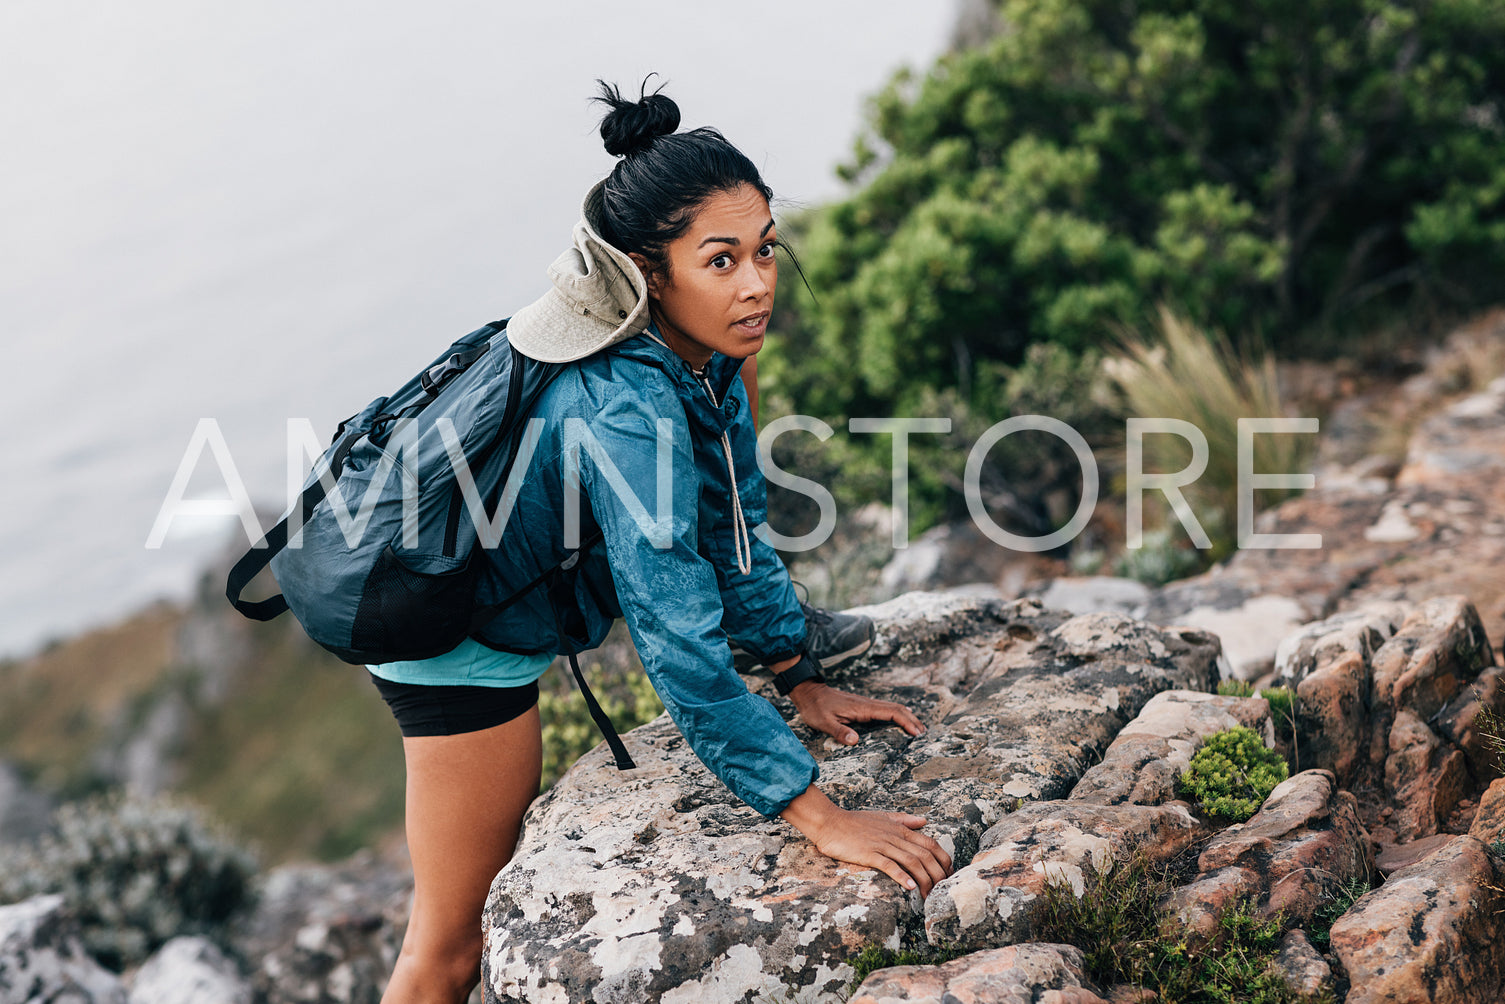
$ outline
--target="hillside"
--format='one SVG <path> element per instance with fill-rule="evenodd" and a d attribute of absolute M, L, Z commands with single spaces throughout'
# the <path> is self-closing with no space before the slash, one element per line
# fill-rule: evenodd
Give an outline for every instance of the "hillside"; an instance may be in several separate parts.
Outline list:
<path fill-rule="evenodd" d="M 401 822 L 403 773 L 400 739 L 383 703 L 360 669 L 342 663 L 308 643 L 294 622 L 258 626 L 241 620 L 214 593 L 207 578 L 203 596 L 184 610 L 158 605 L 125 622 L 55 646 L 33 658 L 0 667 L 0 758 L 12 761 L 24 777 L 58 799 L 71 799 L 117 785 L 145 794 L 175 792 L 203 804 L 272 862 L 293 857 L 336 858 L 387 839 Z"/>

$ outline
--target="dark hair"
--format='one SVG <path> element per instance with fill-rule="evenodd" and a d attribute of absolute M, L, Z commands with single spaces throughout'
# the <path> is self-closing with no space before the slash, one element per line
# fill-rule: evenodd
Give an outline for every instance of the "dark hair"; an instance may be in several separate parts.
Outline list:
<path fill-rule="evenodd" d="M 702 204 L 712 195 L 749 185 L 771 202 L 773 194 L 751 161 L 712 127 L 676 132 L 681 120 L 677 104 L 659 91 L 648 94 L 645 80 L 638 101 L 624 98 L 618 88 L 598 79 L 602 93 L 592 99 L 610 108 L 599 127 L 607 151 L 622 158 L 608 177 L 603 191 L 602 238 L 621 251 L 642 255 L 656 271 L 668 272 L 666 246 L 688 229 Z"/>

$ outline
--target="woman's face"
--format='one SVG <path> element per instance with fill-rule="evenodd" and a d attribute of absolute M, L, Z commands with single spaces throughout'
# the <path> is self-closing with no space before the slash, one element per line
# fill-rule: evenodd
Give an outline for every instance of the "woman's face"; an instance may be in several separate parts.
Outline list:
<path fill-rule="evenodd" d="M 777 236 L 767 200 L 755 189 L 744 184 L 733 191 L 715 193 L 705 201 L 687 231 L 668 245 L 669 275 L 648 271 L 639 255 L 632 257 L 646 273 L 652 312 L 667 345 L 698 370 L 715 352 L 741 359 L 752 355 L 762 346 L 777 284 L 777 266 L 773 251 Z"/>

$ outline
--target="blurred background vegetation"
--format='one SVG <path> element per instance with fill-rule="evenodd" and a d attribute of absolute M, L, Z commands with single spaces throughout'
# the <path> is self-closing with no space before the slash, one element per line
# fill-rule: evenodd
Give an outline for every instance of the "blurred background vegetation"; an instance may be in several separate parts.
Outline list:
<path fill-rule="evenodd" d="M 1161 581 L 1195 571 L 1230 548 L 1234 419 L 1286 414 L 1272 360 L 1346 360 L 1380 373 L 1462 314 L 1500 300 L 1505 279 L 1505 5 L 1495 0 L 1117 0 L 976 0 L 952 50 L 923 74 L 901 73 L 873 100 L 847 166 L 848 196 L 781 221 L 810 285 L 787 269 L 760 369 L 764 422 L 791 412 L 819 416 L 838 431 L 827 441 L 790 433 L 774 452 L 781 466 L 831 487 L 843 513 L 889 497 L 891 438 L 846 434 L 847 417 L 950 416 L 952 432 L 912 439 L 910 533 L 967 515 L 961 488 L 967 452 L 985 428 L 1013 414 L 1048 414 L 1080 431 L 1097 453 L 1105 503 L 1122 493 L 1125 418 L 1168 416 L 1195 422 L 1210 440 L 1210 467 L 1191 498 L 1215 545 L 1200 552 L 1162 510 L 1141 551 L 1111 554 L 1101 530 L 1083 535 L 1070 566 Z M 295 624 L 249 625 L 225 607 L 213 575 L 191 610 L 160 609 L 0 668 L 0 758 L 57 800 L 86 798 L 120 786 L 178 792 L 206 808 L 270 862 L 300 857 L 339 858 L 360 847 L 400 842 L 404 764 L 397 729 L 365 674 L 312 647 Z M 990 454 L 981 486 L 991 516 L 1016 534 L 1044 534 L 1067 520 L 1080 496 L 1081 470 L 1065 443 L 1033 431 L 1005 438 Z M 593 685 L 623 731 L 659 712 L 623 635 L 589 658 Z M 598 738 L 565 672 L 545 677 L 546 784 Z M 771 491 L 771 522 L 788 534 L 814 524 L 814 505 L 802 495 Z M 1268 437 L 1256 471 L 1303 471 L 1302 437 Z M 1191 456 L 1182 439 L 1147 437 L 1147 470 L 1178 471 Z M 891 555 L 883 528 L 852 547 Z M 849 574 L 838 556 L 828 562 L 836 580 Z M 169 835 L 167 845 L 218 846 Z"/>
<path fill-rule="evenodd" d="M 1505 6 L 1485 0 L 1322 0 L 1298 4 L 1282 0 L 1006 0 L 972 5 L 962 43 L 923 75 L 901 73 L 869 103 L 868 124 L 843 170 L 852 194 L 786 221 L 810 288 L 787 271 L 760 370 L 770 419 L 786 412 L 812 414 L 842 430 L 847 416 L 952 416 L 953 437 L 914 437 L 910 533 L 967 513 L 959 490 L 967 448 L 980 430 L 1012 414 L 1045 413 L 1071 424 L 1097 448 L 1111 486 L 1125 415 L 1149 415 L 1173 397 L 1187 415 L 1229 414 L 1253 400 L 1222 397 L 1228 387 L 1269 388 L 1267 355 L 1357 359 L 1366 367 L 1384 367 L 1397 338 L 1422 338 L 1471 309 L 1499 300 L 1505 278 Z M 1015 533 L 1038 534 L 1065 522 L 1080 495 L 1080 471 L 1066 446 L 1043 432 L 1009 436 L 991 455 L 983 488 L 995 520 Z M 781 441 L 776 460 L 808 464 L 823 452 L 843 508 L 888 495 L 889 437 L 840 435 L 820 448 Z M 1190 457 L 1184 445 L 1146 443 L 1160 470 L 1177 471 Z M 1227 343 L 1229 349 L 1192 363 L 1184 331 Z M 784 492 L 774 510 L 796 526 L 814 505 Z M 1214 360 L 1226 370 L 1217 380 L 1184 382 Z M 1246 416 L 1280 414 L 1279 397 L 1256 391 L 1262 410 Z M 1116 354 L 1129 360 L 1115 381 L 1100 362 Z M 1212 554 L 1227 552 L 1232 520 L 1226 519 Z"/>

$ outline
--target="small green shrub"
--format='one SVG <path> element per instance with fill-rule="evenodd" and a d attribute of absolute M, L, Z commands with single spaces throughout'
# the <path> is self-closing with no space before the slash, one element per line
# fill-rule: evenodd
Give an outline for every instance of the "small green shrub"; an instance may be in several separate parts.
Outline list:
<path fill-rule="evenodd" d="M 1489 751 L 1496 774 L 1505 775 L 1505 720 L 1488 704 L 1481 702 L 1476 725 L 1485 748 Z"/>
<path fill-rule="evenodd" d="M 1288 687 L 1262 688 L 1258 695 L 1268 702 L 1277 737 L 1281 740 L 1289 744 L 1294 763 L 1300 768 L 1297 701 L 1295 691 Z"/>
<path fill-rule="evenodd" d="M 543 742 L 542 790 L 547 790 L 583 755 L 603 740 L 590 714 L 582 696 L 572 690 L 559 693 L 541 689 L 539 705 Z M 594 684 L 592 690 L 602 708 L 619 732 L 624 732 L 650 721 L 664 711 L 663 706 L 644 672 L 625 672 L 606 689 Z M 587 669 L 593 675 L 598 675 L 602 667 L 594 665 Z"/>
<path fill-rule="evenodd" d="M 1218 684 L 1216 693 L 1221 696 L 1228 696 L 1242 698 L 1252 697 L 1254 693 L 1253 686 L 1249 682 L 1234 678 L 1223 680 Z"/>
<path fill-rule="evenodd" d="M 1184 534 L 1166 527 L 1145 530 L 1141 547 L 1124 551 L 1114 562 L 1114 574 L 1123 578 L 1130 578 L 1154 587 L 1196 574 L 1206 566 L 1203 553 L 1185 543 Z"/>
<path fill-rule="evenodd" d="M 1319 906 L 1306 929 L 1312 944 L 1325 953 L 1329 949 L 1331 926 L 1350 909 L 1356 901 L 1371 890 L 1372 886 L 1367 876 L 1351 879 L 1335 888 L 1328 899 Z"/>
<path fill-rule="evenodd" d="M 60 893 L 80 921 L 85 949 L 103 964 L 119 970 L 139 963 L 170 938 L 189 933 L 219 938 L 227 922 L 251 901 L 250 882 L 256 868 L 252 857 L 189 806 L 165 800 L 140 800 L 113 794 L 63 806 L 57 811 L 57 832 L 29 847 L 8 851 L 0 859 L 0 903 L 16 902 L 39 894 Z"/>
<path fill-rule="evenodd" d="M 855 958 L 848 960 L 856 972 L 848 990 L 853 990 L 875 971 L 900 966 L 941 965 L 967 954 L 969 951 L 944 945 L 938 946 L 922 944 L 917 947 L 891 949 L 881 945 L 869 943 Z"/>
<path fill-rule="evenodd" d="M 1295 713 L 1295 694 L 1289 687 L 1262 688 L 1258 695 L 1269 703 L 1272 716 L 1278 726 L 1284 726 L 1289 723 L 1294 723 Z"/>
<path fill-rule="evenodd" d="M 1168 870 L 1147 864 L 1141 856 L 1089 874 L 1079 897 L 1065 881 L 1046 886 L 1042 915 L 1033 935 L 1037 941 L 1073 944 L 1083 951 L 1087 977 L 1100 986 L 1128 984 L 1154 991 L 1163 1004 L 1292 1004 L 1301 999 L 1270 966 L 1278 952 L 1282 926 L 1280 917 L 1263 920 L 1255 917 L 1247 901 L 1236 904 L 1221 916 L 1214 945 L 1193 947 L 1173 917 L 1161 911 L 1158 904 L 1177 884 Z M 1326 992 L 1313 999 L 1318 1004 L 1331 1004 Z"/>
<path fill-rule="evenodd" d="M 1251 817 L 1269 794 L 1289 773 L 1286 763 L 1277 753 L 1266 748 L 1259 735 L 1250 729 L 1241 726 L 1212 734 L 1190 762 L 1190 769 L 1179 776 L 1177 790 L 1197 801 L 1208 816 L 1240 823 Z"/>

